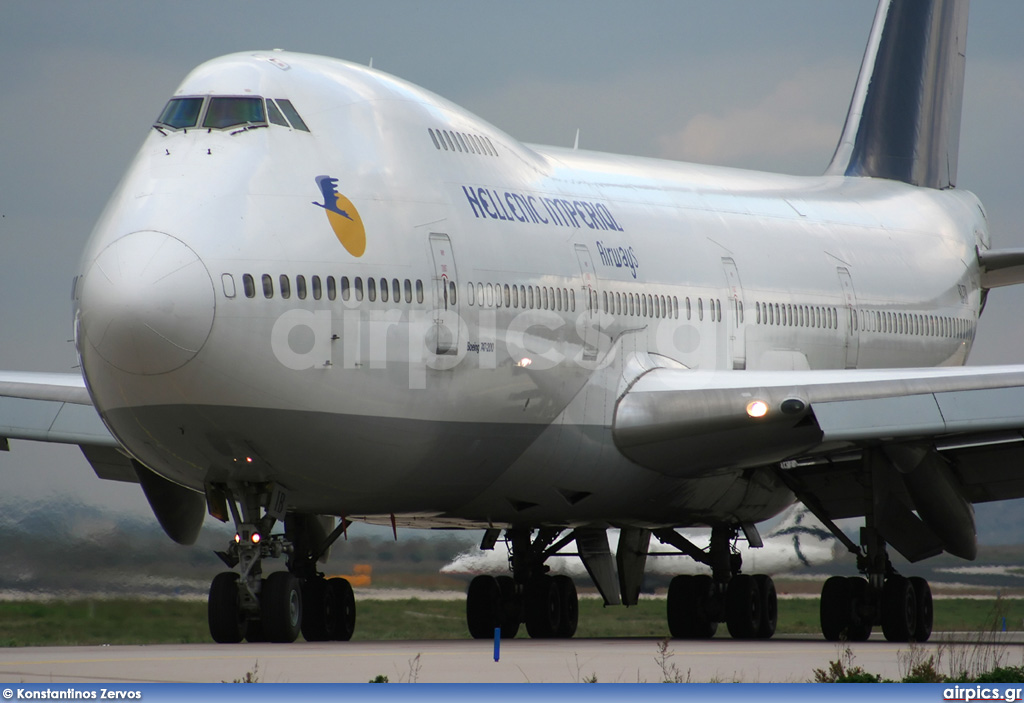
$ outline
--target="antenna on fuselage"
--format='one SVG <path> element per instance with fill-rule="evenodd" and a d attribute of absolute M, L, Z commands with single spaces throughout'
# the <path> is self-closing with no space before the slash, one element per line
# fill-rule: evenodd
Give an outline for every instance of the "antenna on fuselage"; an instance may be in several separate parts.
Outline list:
<path fill-rule="evenodd" d="M 373 67 L 373 57 L 370 57 L 368 65 L 368 67 L 372 69 Z"/>
<path fill-rule="evenodd" d="M 573 150 L 578 150 L 579 144 L 580 130 L 581 129 L 577 128 L 573 147 Z"/>

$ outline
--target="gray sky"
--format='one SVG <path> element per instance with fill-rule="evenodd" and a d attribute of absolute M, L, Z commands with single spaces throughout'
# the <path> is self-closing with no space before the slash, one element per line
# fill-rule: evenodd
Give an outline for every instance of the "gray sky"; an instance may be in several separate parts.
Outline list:
<path fill-rule="evenodd" d="M 168 97 L 190 69 L 208 58 L 240 50 L 282 48 L 368 62 L 458 102 L 523 141 L 570 146 L 578 127 L 583 148 L 806 174 L 820 173 L 828 163 L 841 129 L 874 12 L 874 1 L 777 0 L 772 2 L 471 2 L 267 2 L 260 0 L 205 2 L 11 1 L 0 4 L 0 254 L 0 369 L 70 371 L 73 365 L 69 293 L 81 248 L 104 204 Z M 971 7 L 958 185 L 976 192 L 987 206 L 996 247 L 1024 247 L 1022 184 L 1024 101 L 1024 3 L 990 1 Z M 138 487 L 98 481 L 77 449 L 18 442 L 0 458 L 0 497 L 29 503 L 53 496 L 140 514 L 149 512 Z M 981 323 L 972 363 L 1024 362 L 1024 329 L 1019 316 L 1024 290 L 996 289 Z"/>

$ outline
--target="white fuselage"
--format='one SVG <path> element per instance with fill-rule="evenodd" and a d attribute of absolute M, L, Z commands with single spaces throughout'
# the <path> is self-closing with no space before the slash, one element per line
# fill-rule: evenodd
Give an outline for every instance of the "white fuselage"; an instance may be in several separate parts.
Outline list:
<path fill-rule="evenodd" d="M 792 495 L 731 471 L 683 481 L 638 466 L 620 455 L 611 436 L 616 400 L 641 371 L 658 365 L 710 370 L 882 368 L 963 364 L 982 303 L 975 249 L 989 245 L 984 213 L 968 191 L 921 189 L 885 180 L 831 176 L 805 178 L 523 145 L 449 102 L 370 68 L 299 54 L 264 52 L 220 58 L 195 69 L 175 95 L 287 97 L 310 131 L 272 124 L 254 129 L 153 129 L 96 228 L 85 251 L 76 288 L 76 340 L 92 398 L 113 433 L 134 456 L 163 476 L 201 490 L 206 483 L 273 481 L 289 489 L 291 505 L 309 512 L 361 517 L 397 514 L 400 523 L 431 525 L 577 524 L 676 525 L 701 523 L 722 515 L 757 521 L 780 512 Z M 332 228 L 318 179 L 332 177 L 365 229 L 365 251 L 353 254 Z"/>

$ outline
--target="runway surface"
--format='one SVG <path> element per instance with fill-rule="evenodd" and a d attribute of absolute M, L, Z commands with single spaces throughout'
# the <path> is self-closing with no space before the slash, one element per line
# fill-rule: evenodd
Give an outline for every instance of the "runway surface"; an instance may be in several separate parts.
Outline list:
<path fill-rule="evenodd" d="M 78 647 L 39 647 L 0 649 L 0 681 L 7 683 L 125 682 L 229 682 L 253 673 L 263 682 L 336 682 L 363 683 L 383 674 L 392 682 L 583 682 L 595 676 L 599 682 L 660 682 L 670 677 L 695 682 L 802 682 L 813 678 L 814 668 L 823 668 L 841 656 L 843 647 L 815 639 L 779 639 L 757 642 L 718 638 L 704 642 L 670 640 L 665 658 L 659 657 L 659 639 L 510 640 L 502 643 L 500 661 L 494 662 L 492 641 L 400 641 L 376 642 L 215 645 L 211 644 Z M 928 644 L 911 647 L 877 640 L 850 645 L 854 665 L 895 680 L 905 675 L 911 660 L 941 653 L 944 663 L 957 656 L 1000 655 L 1003 664 L 1018 665 L 1024 660 L 1024 638 L 1019 634 L 986 636 L 984 645 L 976 635 L 936 633 Z"/>

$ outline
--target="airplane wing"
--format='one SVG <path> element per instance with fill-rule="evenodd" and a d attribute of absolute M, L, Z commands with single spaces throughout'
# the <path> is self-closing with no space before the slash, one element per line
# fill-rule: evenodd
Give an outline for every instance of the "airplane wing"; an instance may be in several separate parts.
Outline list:
<path fill-rule="evenodd" d="M 919 369 L 710 372 L 657 368 L 641 376 L 618 401 L 612 434 L 620 450 L 637 463 L 671 476 L 699 476 L 725 470 L 766 468 L 824 521 L 861 516 L 872 510 L 891 545 L 913 561 L 945 550 L 972 559 L 975 551 L 972 503 L 1024 497 L 1024 366 Z"/>
<path fill-rule="evenodd" d="M 8 440 L 17 439 L 78 445 L 100 478 L 133 482 L 139 480 L 127 456 L 119 451 L 120 445 L 107 429 L 93 406 L 81 374 L 69 374 L 21 372 L 0 372 L 0 450 L 9 450 Z"/>

